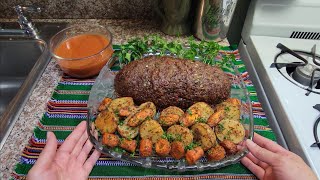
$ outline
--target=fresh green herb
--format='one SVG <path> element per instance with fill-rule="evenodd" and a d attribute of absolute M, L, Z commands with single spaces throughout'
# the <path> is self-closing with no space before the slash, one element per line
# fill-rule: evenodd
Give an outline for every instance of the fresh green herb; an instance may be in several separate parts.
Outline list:
<path fill-rule="evenodd" d="M 201 145 L 197 142 L 193 142 L 191 143 L 185 147 L 185 150 L 191 150 L 195 148 L 196 147 L 200 146 Z"/>
<path fill-rule="evenodd" d="M 119 116 L 119 110 L 117 109 L 114 111 L 115 115 Z"/>
<path fill-rule="evenodd" d="M 185 122 L 181 122 L 180 124 L 183 128 L 185 126 L 184 123 Z"/>
<path fill-rule="evenodd" d="M 120 143 L 124 142 L 122 141 L 125 140 L 125 139 L 121 137 L 120 139 L 119 137 Z"/>
<path fill-rule="evenodd" d="M 206 123 L 207 121 L 205 118 L 201 117 L 200 117 L 196 119 L 196 122 L 201 123 Z"/>
<path fill-rule="evenodd" d="M 98 131 L 97 129 L 98 137 L 102 136 L 102 134 L 99 129 Z"/>
<path fill-rule="evenodd" d="M 139 144 L 140 144 L 140 138 L 139 134 L 136 138 L 136 143 Z"/>
<path fill-rule="evenodd" d="M 218 66 L 224 70 L 230 71 L 233 72 L 233 68 L 229 65 L 234 64 L 235 64 L 236 60 L 234 54 L 224 54 L 224 55 L 221 61 L 217 61 L 216 64 Z"/>
<path fill-rule="evenodd" d="M 133 60 L 141 58 L 143 54 L 147 53 L 148 49 L 148 44 L 147 44 L 145 39 L 137 38 L 133 38 L 135 39 L 131 39 L 127 44 L 124 44 L 120 46 L 120 50 L 113 54 L 119 58 L 120 65 L 122 64 L 126 64 Z"/>
<path fill-rule="evenodd" d="M 166 139 L 170 142 L 174 141 L 175 139 L 173 135 L 171 134 L 169 134 L 165 132 L 161 137 L 164 139 Z"/>
<path fill-rule="evenodd" d="M 121 127 L 122 126 L 124 125 L 124 120 L 119 120 L 118 123 Z"/>
<path fill-rule="evenodd" d="M 232 132 L 230 131 L 232 130 L 228 130 L 227 132 L 227 136 L 230 136 Z"/>
<path fill-rule="evenodd" d="M 192 111 L 189 109 L 186 110 L 189 115 L 192 115 Z"/>
<path fill-rule="evenodd" d="M 220 132 L 224 130 L 225 129 L 223 125 L 222 124 L 218 124 L 218 129 Z"/>
<path fill-rule="evenodd" d="M 181 134 L 177 134 L 175 138 L 175 140 L 180 141 L 182 141 L 182 135 Z"/>
<path fill-rule="evenodd" d="M 231 136 L 230 136 L 232 132 L 230 131 L 232 130 L 228 130 L 225 136 L 224 135 L 224 139 L 230 140 L 231 138 Z"/>
<path fill-rule="evenodd" d="M 230 107 L 227 106 L 223 109 L 226 111 L 230 111 Z"/>
<path fill-rule="evenodd" d="M 115 147 L 114 150 L 116 152 L 120 153 L 124 153 L 127 152 L 123 149 L 119 147 Z"/>
<path fill-rule="evenodd" d="M 135 156 L 135 152 L 134 152 L 130 154 L 130 157 L 134 157 Z"/>
<path fill-rule="evenodd" d="M 196 40 L 192 36 L 188 38 L 187 42 L 182 43 L 180 39 L 171 41 L 168 41 L 158 35 L 150 35 L 143 38 L 136 38 L 129 40 L 126 44 L 120 45 L 120 49 L 114 53 L 114 57 L 118 57 L 120 65 L 126 64 L 134 60 L 142 58 L 144 54 L 151 53 L 156 53 L 161 56 L 166 55 L 174 55 L 180 58 L 194 60 L 198 60 L 210 65 L 216 65 L 220 67 L 228 67 L 227 64 L 236 59 L 233 55 L 224 55 L 221 61 L 216 58 L 218 54 L 221 47 L 218 43 L 213 41 L 209 42 Z"/>
<path fill-rule="evenodd" d="M 165 123 L 165 121 L 161 120 L 159 120 L 159 123 L 162 125 L 166 124 Z"/>

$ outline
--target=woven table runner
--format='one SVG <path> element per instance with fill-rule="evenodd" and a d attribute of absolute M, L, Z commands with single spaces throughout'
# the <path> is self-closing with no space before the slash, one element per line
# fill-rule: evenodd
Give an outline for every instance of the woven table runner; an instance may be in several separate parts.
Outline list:
<path fill-rule="evenodd" d="M 57 86 L 51 98 L 47 104 L 47 109 L 34 131 L 33 135 L 28 144 L 23 150 L 20 161 L 16 166 L 15 170 L 12 174 L 12 179 L 25 179 L 27 174 L 39 156 L 46 142 L 46 131 L 50 131 L 54 132 L 60 145 L 64 140 L 72 131 L 78 123 L 86 119 L 86 108 L 90 90 L 94 83 L 94 79 L 89 79 L 81 80 L 63 76 Z M 239 163 L 215 170 L 208 170 L 197 172 L 192 171 L 188 172 L 176 172 L 164 170 L 143 168 L 130 163 L 112 159 L 102 154 L 90 174 L 89 179 L 155 179 L 159 180 L 164 179 L 255 179 L 256 177 L 242 165 Z M 240 58 L 238 50 L 232 50 L 225 48 L 219 52 L 218 59 L 227 54 L 234 54 L 236 58 L 236 64 L 242 76 L 250 94 L 250 98 L 252 102 L 254 118 L 254 128 L 255 132 L 270 139 L 275 140 L 275 135 L 269 127 L 265 114 L 258 100 L 256 92 L 243 63 Z M 230 76 L 234 73 L 227 71 Z"/>

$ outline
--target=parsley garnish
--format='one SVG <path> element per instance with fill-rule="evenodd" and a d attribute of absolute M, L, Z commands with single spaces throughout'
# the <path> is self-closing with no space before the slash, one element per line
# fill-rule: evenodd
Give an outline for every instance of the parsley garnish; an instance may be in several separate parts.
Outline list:
<path fill-rule="evenodd" d="M 224 130 L 225 129 L 223 125 L 222 124 L 218 124 L 218 129 L 220 132 Z"/>
<path fill-rule="evenodd" d="M 135 152 L 134 152 L 130 154 L 130 157 L 134 157 L 135 156 Z"/>
<path fill-rule="evenodd" d="M 115 147 L 114 150 L 116 152 L 120 153 L 124 153 L 127 152 L 123 149 L 119 147 Z"/>
<path fill-rule="evenodd" d="M 185 147 L 185 150 L 191 150 L 198 146 L 200 146 L 200 144 L 196 142 L 193 142 L 191 143 Z"/>
<path fill-rule="evenodd" d="M 161 137 L 164 139 L 166 139 L 170 142 L 174 141 L 175 139 L 173 135 L 171 134 L 169 134 L 165 132 Z"/>
<path fill-rule="evenodd" d="M 128 43 L 118 46 L 121 48 L 117 51 L 115 51 L 114 56 L 118 57 L 120 65 L 127 64 L 132 61 L 138 59 L 142 58 L 146 54 L 151 52 L 153 53 L 157 53 L 161 56 L 166 55 L 174 55 L 180 58 L 194 60 L 198 60 L 210 65 L 216 65 L 220 67 L 228 67 L 227 64 L 231 61 L 235 61 L 235 57 L 232 55 L 225 55 L 222 60 L 217 60 L 216 57 L 221 47 L 218 43 L 213 41 L 209 42 L 196 40 L 193 36 L 189 37 L 187 41 L 183 43 L 180 39 L 171 41 L 168 41 L 158 35 L 150 35 L 143 38 L 134 38 L 128 41 Z"/>
<path fill-rule="evenodd" d="M 119 116 L 119 110 L 115 109 L 117 110 L 114 111 L 115 115 Z"/>
<path fill-rule="evenodd" d="M 189 109 L 186 110 L 189 115 L 192 115 L 192 111 Z"/>
<path fill-rule="evenodd" d="M 182 135 L 181 134 L 177 134 L 175 138 L 175 140 L 180 141 L 182 141 Z"/>
<path fill-rule="evenodd" d="M 201 117 L 200 117 L 196 119 L 196 122 L 201 123 L 206 123 L 207 121 L 205 118 Z"/>
<path fill-rule="evenodd" d="M 124 120 L 119 120 L 118 123 L 121 127 L 124 123 Z"/>

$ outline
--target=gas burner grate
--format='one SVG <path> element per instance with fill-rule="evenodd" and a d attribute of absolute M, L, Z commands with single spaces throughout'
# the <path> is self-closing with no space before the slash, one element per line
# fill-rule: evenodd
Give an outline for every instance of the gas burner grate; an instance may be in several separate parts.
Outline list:
<path fill-rule="evenodd" d="M 320 39 L 320 33 L 318 32 L 305 32 L 297 31 L 293 31 L 291 35 L 290 34 L 290 38 L 305 39 Z"/>
<path fill-rule="evenodd" d="M 270 67 L 273 68 L 277 68 L 280 73 L 287 79 L 294 84 L 303 89 L 307 90 L 306 94 L 307 96 L 312 92 L 320 94 L 320 56 L 316 55 L 316 45 L 312 46 L 311 52 L 300 51 L 296 50 L 292 50 L 283 45 L 284 44 L 278 43 L 277 48 L 281 49 L 281 52 L 277 54 L 274 60 Z"/>
<path fill-rule="evenodd" d="M 320 117 L 319 117 L 314 124 L 313 130 L 315 141 L 316 142 L 312 144 L 311 147 L 318 147 L 320 150 L 320 144 L 319 137 L 317 131 L 320 120 Z M 320 112 L 320 104 L 318 104 L 314 106 L 312 107 Z"/>

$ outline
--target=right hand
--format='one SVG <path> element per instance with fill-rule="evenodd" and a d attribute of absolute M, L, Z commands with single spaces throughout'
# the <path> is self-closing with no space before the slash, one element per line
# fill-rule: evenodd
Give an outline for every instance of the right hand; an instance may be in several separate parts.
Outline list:
<path fill-rule="evenodd" d="M 40 155 L 34 166 L 32 167 L 27 176 L 27 179 L 32 180 L 40 180 L 44 179 L 55 180 L 67 180 L 72 179 L 83 180 L 87 179 L 93 167 L 100 156 L 100 152 L 95 149 L 89 158 L 88 156 L 93 146 L 93 145 L 88 138 L 88 135 L 86 129 L 86 122 L 82 121 L 66 139 L 57 151 L 57 145 L 58 145 L 56 137 L 52 132 L 47 132 L 47 141 L 46 145 Z"/>
<path fill-rule="evenodd" d="M 245 166 L 254 174 L 260 179 L 282 179 L 312 180 L 316 180 L 317 178 L 313 171 L 310 168 L 303 160 L 302 158 L 295 154 L 285 149 L 279 145 L 274 142 L 255 133 L 252 141 L 248 139 L 245 143 L 250 152 L 242 160 L 241 158 L 241 163 Z"/>

